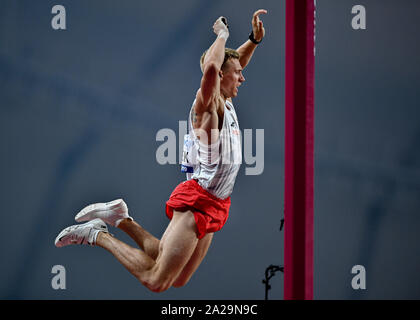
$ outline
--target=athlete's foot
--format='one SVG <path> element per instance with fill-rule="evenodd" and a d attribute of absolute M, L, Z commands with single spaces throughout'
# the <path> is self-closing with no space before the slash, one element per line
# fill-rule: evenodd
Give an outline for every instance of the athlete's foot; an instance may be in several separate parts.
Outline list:
<path fill-rule="evenodd" d="M 58 235 L 55 240 L 55 244 L 57 247 L 61 247 L 73 244 L 82 244 L 95 245 L 97 237 L 100 232 L 108 233 L 108 229 L 106 225 L 102 220 L 98 218 L 83 224 L 79 225 L 73 225 L 62 230 Z"/>
<path fill-rule="evenodd" d="M 76 222 L 88 221 L 96 218 L 100 218 L 108 224 L 112 226 L 118 227 L 119 223 L 125 219 L 133 220 L 128 214 L 128 209 L 126 203 L 122 199 L 118 199 L 113 201 L 105 203 L 97 203 L 89 205 L 80 211 L 75 217 Z"/>

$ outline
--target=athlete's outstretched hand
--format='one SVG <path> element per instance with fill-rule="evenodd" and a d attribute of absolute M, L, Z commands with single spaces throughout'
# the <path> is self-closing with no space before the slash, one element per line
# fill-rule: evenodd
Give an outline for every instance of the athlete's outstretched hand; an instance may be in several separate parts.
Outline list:
<path fill-rule="evenodd" d="M 228 27 L 226 18 L 222 17 L 219 17 L 215 22 L 213 26 L 213 30 L 218 37 L 224 37 L 227 39 L 229 35 Z"/>
<path fill-rule="evenodd" d="M 259 17 L 260 14 L 267 14 L 267 10 L 263 9 L 260 9 L 255 12 L 254 12 L 252 20 L 252 28 L 254 36 L 254 39 L 259 42 L 262 40 L 265 35 L 265 30 L 262 22 Z"/>

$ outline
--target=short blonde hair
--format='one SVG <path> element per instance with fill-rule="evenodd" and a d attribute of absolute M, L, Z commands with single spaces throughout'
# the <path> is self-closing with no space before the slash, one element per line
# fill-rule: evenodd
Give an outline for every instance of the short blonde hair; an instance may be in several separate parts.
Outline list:
<path fill-rule="evenodd" d="M 229 59 L 239 59 L 239 53 L 234 49 L 229 48 L 225 48 L 225 54 L 223 63 L 221 67 L 222 70 Z M 203 68 L 203 64 L 205 56 L 208 50 L 205 50 L 200 59 L 200 67 L 202 72 L 204 72 Z"/>

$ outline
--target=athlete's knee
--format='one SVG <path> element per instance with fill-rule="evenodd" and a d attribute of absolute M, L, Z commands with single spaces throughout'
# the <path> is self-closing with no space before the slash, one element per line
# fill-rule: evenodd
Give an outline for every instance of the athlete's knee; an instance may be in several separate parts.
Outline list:
<path fill-rule="evenodd" d="M 153 292 L 158 293 L 160 293 L 166 291 L 170 287 L 169 285 L 165 285 L 161 283 L 149 283 L 145 285 L 147 286 L 146 287 Z"/>
<path fill-rule="evenodd" d="M 148 288 L 148 289 L 154 292 L 159 293 L 165 291 L 170 288 L 173 282 L 173 280 L 170 276 L 166 275 L 159 274 L 155 272 L 156 273 L 151 273 L 149 277 L 147 277 L 147 279 L 141 282 Z"/>
<path fill-rule="evenodd" d="M 173 284 L 172 286 L 176 288 L 179 288 L 184 286 L 189 282 L 190 278 L 191 277 L 181 277 L 183 278 L 178 278 Z"/>
<path fill-rule="evenodd" d="M 171 284 L 167 282 L 163 281 L 151 281 L 145 283 L 146 287 L 153 292 L 158 293 L 164 292 L 165 291 L 171 287 Z"/>

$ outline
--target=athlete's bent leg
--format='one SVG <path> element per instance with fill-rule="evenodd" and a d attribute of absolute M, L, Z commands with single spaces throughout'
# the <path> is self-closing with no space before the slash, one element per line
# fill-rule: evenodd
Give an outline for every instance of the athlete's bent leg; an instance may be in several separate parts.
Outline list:
<path fill-rule="evenodd" d="M 193 213 L 191 211 L 181 212 L 174 211 L 172 219 L 160 242 L 159 253 L 155 266 L 150 271 L 145 284 L 153 291 L 160 292 L 166 290 L 171 287 L 190 259 L 194 252 L 198 243 L 197 233 L 197 229 Z"/>
<path fill-rule="evenodd" d="M 130 236 L 148 256 L 155 260 L 156 260 L 159 252 L 159 248 L 160 240 L 152 235 L 147 231 L 143 228 L 136 222 L 131 219 L 123 219 L 118 226 L 118 227 Z"/>
<path fill-rule="evenodd" d="M 155 260 L 154 260 L 142 251 L 136 248 L 134 248 L 114 237 L 108 233 L 100 232 L 97 237 L 96 241 L 96 245 L 101 247 L 107 250 L 133 275 L 138 278 L 140 273 L 150 269 L 155 265 Z"/>
<path fill-rule="evenodd" d="M 131 273 L 143 284 L 152 291 L 157 292 L 161 292 L 171 287 L 190 259 L 196 248 L 198 241 L 196 234 L 196 226 L 194 216 L 191 211 L 183 212 L 174 211 L 173 217 L 159 244 L 159 252 L 156 261 L 140 250 L 133 248 L 108 234 L 104 233 L 99 233 L 96 244 L 104 248 L 113 254 L 124 266 Z"/>
<path fill-rule="evenodd" d="M 213 238 L 213 232 L 205 235 L 202 239 L 199 240 L 196 248 L 193 254 L 188 262 L 176 280 L 173 284 L 173 287 L 181 287 L 187 284 L 190 279 L 199 266 L 206 255 L 209 247 Z"/>

